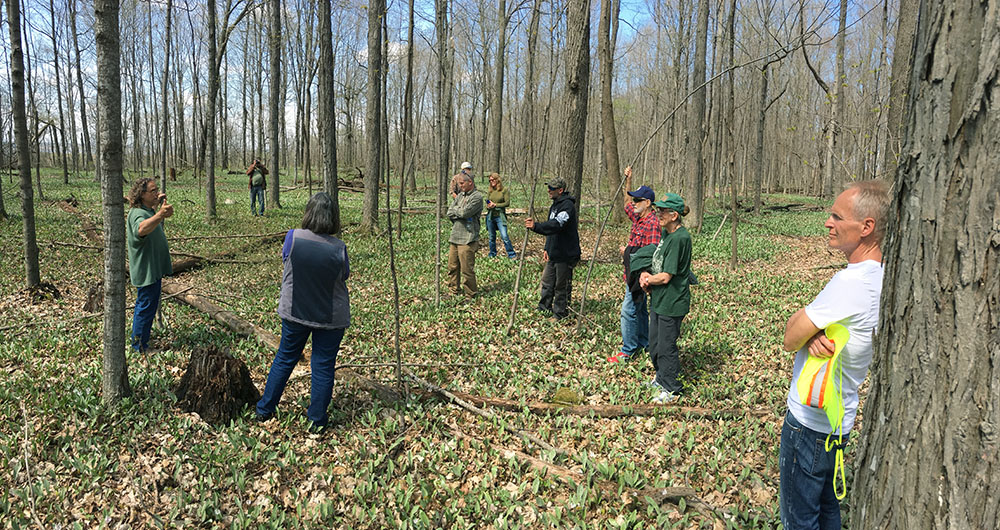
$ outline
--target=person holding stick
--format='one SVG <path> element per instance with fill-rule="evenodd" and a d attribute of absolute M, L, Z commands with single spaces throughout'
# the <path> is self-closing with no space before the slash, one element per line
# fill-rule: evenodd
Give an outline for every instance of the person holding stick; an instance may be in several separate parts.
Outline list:
<path fill-rule="evenodd" d="M 558 320 L 568 317 L 571 300 L 573 271 L 581 256 L 578 227 L 578 216 L 575 198 L 566 191 L 566 180 L 561 177 L 553 177 L 546 182 L 549 195 L 552 200 L 547 221 L 537 223 L 529 216 L 525 222 L 525 227 L 534 232 L 546 236 L 545 248 L 542 255 L 545 265 L 541 280 L 541 293 L 538 309 L 544 312 L 550 312 Z"/>
<path fill-rule="evenodd" d="M 130 279 L 132 284 L 137 287 L 131 336 L 132 348 L 139 353 L 149 353 L 149 342 L 153 320 L 159 306 L 163 277 L 172 274 L 172 265 L 167 241 L 162 222 L 173 215 L 173 206 L 167 202 L 166 194 L 160 192 L 155 178 L 138 178 L 131 187 L 128 198 L 131 207 L 128 213 L 126 224 Z"/>

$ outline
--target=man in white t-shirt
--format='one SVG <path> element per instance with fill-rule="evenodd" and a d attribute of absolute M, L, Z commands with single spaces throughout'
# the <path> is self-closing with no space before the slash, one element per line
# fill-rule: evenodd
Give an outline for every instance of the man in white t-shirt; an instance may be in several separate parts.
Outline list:
<path fill-rule="evenodd" d="M 835 345 L 824 335 L 824 329 L 834 323 L 843 324 L 851 335 L 840 354 L 844 416 L 842 426 L 836 434 L 842 433 L 845 445 L 856 416 L 858 404 L 858 388 L 866 377 L 872 357 L 872 344 L 878 321 L 880 296 L 883 274 L 881 244 L 884 234 L 889 199 L 886 184 L 880 181 L 862 181 L 853 184 L 836 198 L 825 226 L 829 231 L 828 247 L 844 252 L 848 262 L 847 268 L 837 273 L 811 303 L 791 316 L 786 325 L 783 348 L 796 353 L 779 453 L 781 518 L 785 530 L 841 528 L 840 506 L 834 488 L 835 450 L 825 450 L 826 439 L 833 429 L 823 409 L 806 405 L 808 401 L 798 394 L 797 383 L 809 354 L 825 359 L 833 355 Z M 835 377 L 841 383 L 839 368 Z"/>

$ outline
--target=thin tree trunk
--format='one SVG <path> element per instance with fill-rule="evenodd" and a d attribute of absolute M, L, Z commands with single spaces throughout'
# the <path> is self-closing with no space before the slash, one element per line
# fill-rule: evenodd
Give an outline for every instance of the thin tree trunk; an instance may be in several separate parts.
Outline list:
<path fill-rule="evenodd" d="M 436 81 L 438 149 L 438 165 L 436 173 L 436 205 L 435 296 L 435 305 L 440 306 L 441 264 L 441 222 L 444 211 L 445 196 L 450 164 L 452 103 L 452 92 L 451 80 L 452 70 L 449 58 L 449 37 L 448 18 L 449 4 L 448 0 L 435 0 L 435 24 L 437 41 L 438 73 Z"/>
<path fill-rule="evenodd" d="M 498 12 L 497 49 L 495 64 L 495 70 L 492 100 L 490 107 L 491 121 L 489 136 L 491 140 L 488 156 L 489 167 L 484 169 L 501 172 L 501 158 L 503 103 L 503 92 L 506 61 L 506 37 L 509 20 L 506 10 L 506 0 L 498 0 Z"/>
<path fill-rule="evenodd" d="M 49 0 L 51 39 L 53 51 L 53 67 L 55 75 L 59 117 L 59 135 L 62 146 L 60 150 L 61 160 L 63 175 L 63 183 L 68 185 L 69 181 L 68 159 L 67 159 L 65 119 L 64 120 L 62 89 L 61 76 L 59 64 L 59 48 L 57 40 L 56 23 L 55 19 L 54 0 Z"/>
<path fill-rule="evenodd" d="M 334 233 L 339 234 L 341 229 L 337 167 L 336 128 L 336 116 L 333 63 L 334 59 L 332 37 L 330 0 L 319 0 L 319 8 L 318 15 L 320 19 L 319 31 L 320 61 L 319 65 L 320 133 L 323 150 L 322 156 L 323 162 L 324 191 L 332 197 L 334 209 Z"/>
<path fill-rule="evenodd" d="M 203 133 L 204 141 L 208 151 L 206 174 L 206 215 L 209 220 L 216 218 L 215 167 L 216 145 L 216 114 L 217 106 L 216 102 L 219 79 L 219 73 L 216 66 L 217 48 L 217 25 L 216 0 L 207 0 L 208 31 L 209 81 L 209 93 L 208 102 L 204 110 L 207 120 L 207 124 Z M 272 166 L 272 173 L 277 174 L 277 168 Z"/>
<path fill-rule="evenodd" d="M 21 192 L 24 259 L 26 276 L 26 287 L 33 288 L 40 284 L 40 277 L 38 257 L 39 253 L 36 237 L 33 196 L 31 180 L 31 167 L 25 99 L 25 80 L 21 33 L 20 10 L 18 0 L 7 0 L 8 22 L 11 50 L 11 69 L 12 115 L 15 137 L 17 145 Z"/>
<path fill-rule="evenodd" d="M 123 159 L 121 127 L 121 84 L 120 63 L 119 2 L 115 0 L 96 0 L 95 5 L 95 38 L 97 50 L 99 130 L 102 160 L 101 167 L 101 184 L 103 200 L 104 236 L 104 301 L 102 399 L 105 403 L 114 403 L 131 395 L 125 353 L 125 236 L 122 177 Z"/>
<path fill-rule="evenodd" d="M 838 27 L 836 64 L 835 75 L 830 92 L 831 101 L 830 118 L 828 123 L 827 142 L 825 157 L 823 185 L 823 198 L 831 198 L 833 194 L 835 167 L 838 163 L 837 151 L 841 125 L 843 121 L 844 111 L 843 91 L 841 87 L 844 83 L 844 69 L 846 38 L 846 22 L 847 0 L 840 0 L 839 23 Z"/>
<path fill-rule="evenodd" d="M 624 219 L 624 209 L 613 206 L 619 187 L 613 184 L 619 181 L 621 173 L 617 133 L 614 118 L 614 109 L 611 91 L 613 79 L 613 50 L 614 43 L 610 40 L 611 20 L 618 17 L 616 0 L 601 0 L 601 7 L 598 34 L 598 52 L 600 64 L 600 75 L 601 129 L 602 135 L 603 157 L 606 173 L 607 186 L 610 191 L 614 187 L 614 195 L 610 198 L 612 213 L 612 223 L 621 223 Z"/>
<path fill-rule="evenodd" d="M 1000 39 L 1000 26 L 994 3 L 925 3 L 916 34 L 902 153 L 884 244 L 885 270 L 879 324 L 874 343 L 871 392 L 866 403 L 860 450 L 851 499 L 852 524 L 859 528 L 922 530 L 929 529 L 983 529 L 1000 527 L 1000 437 L 1000 296 L 1000 234 L 997 223 L 1000 213 L 1000 152 L 996 147 L 1000 121 L 994 101 L 1000 67 L 996 52 Z"/>
<path fill-rule="evenodd" d="M 705 122 L 706 94 L 707 90 L 704 86 L 706 74 L 706 64 L 709 10 L 709 0 L 699 0 L 697 11 L 695 54 L 693 76 L 693 85 L 697 87 L 693 99 L 692 112 L 689 116 L 690 130 L 689 139 L 691 143 L 689 151 L 691 159 L 690 164 L 692 170 L 689 186 L 691 193 L 689 202 L 693 219 L 690 223 L 690 228 L 700 232 L 704 213 L 704 185 L 705 175 L 703 149 L 706 137 Z"/>
<path fill-rule="evenodd" d="M 899 15 L 897 19 L 897 29 L 891 69 L 890 86 L 887 120 L 887 145 L 883 150 L 882 171 L 889 179 L 893 179 L 896 171 L 897 161 L 901 154 L 903 114 L 908 104 L 910 73 L 913 62 L 913 44 L 921 3 L 916 0 L 899 0 Z"/>
<path fill-rule="evenodd" d="M 167 0 L 166 9 L 165 40 L 165 49 L 161 96 L 161 116 L 162 120 L 161 145 L 161 179 L 160 188 L 162 193 L 166 193 L 167 185 L 167 165 L 168 142 L 170 121 L 168 113 L 167 102 L 167 84 L 169 77 L 170 54 L 172 38 L 171 30 L 172 18 L 172 6 L 173 0 Z"/>
<path fill-rule="evenodd" d="M 269 53 L 270 64 L 269 69 L 270 80 L 269 91 L 269 107 L 270 125 L 269 130 L 270 138 L 269 143 L 271 158 L 269 164 L 271 168 L 270 175 L 270 194 L 271 208 L 280 208 L 280 188 L 279 175 L 280 171 L 279 144 L 279 121 L 284 112 L 279 113 L 279 106 L 281 86 L 281 67 L 280 63 L 281 45 L 281 29 L 280 22 L 281 0 L 270 0 Z"/>
<path fill-rule="evenodd" d="M 726 133 L 724 137 L 724 151 L 728 159 L 727 166 L 727 177 L 729 182 L 731 198 L 731 246 L 730 269 L 734 271 L 738 268 L 738 239 L 737 232 L 738 220 L 737 197 L 737 185 L 735 173 L 736 142 L 735 137 L 735 109 L 734 74 L 731 68 L 725 76 L 725 113 Z M 730 69 L 734 64 L 735 21 L 736 0 L 730 0 L 727 16 L 726 35 L 726 58 L 724 62 Z"/>
<path fill-rule="evenodd" d="M 759 216 L 761 212 L 762 201 L 761 196 L 763 174 L 764 170 L 763 163 L 765 119 L 766 118 L 769 69 L 768 64 L 765 64 L 759 72 L 759 85 L 757 113 L 757 122 L 755 142 L 754 171 L 754 215 Z"/>
<path fill-rule="evenodd" d="M 367 90 L 366 127 L 367 146 L 366 155 L 367 170 L 364 176 L 364 189 L 361 227 L 365 232 L 374 233 L 377 227 L 379 192 L 379 184 L 382 172 L 381 163 L 381 140 L 379 131 L 381 127 L 381 94 L 383 69 L 382 52 L 382 18 L 385 12 L 384 0 L 375 0 L 369 3 L 367 45 L 368 45 L 367 72 L 368 85 Z"/>
<path fill-rule="evenodd" d="M 81 66 L 81 57 L 78 39 L 76 19 L 77 9 L 77 0 L 69 0 L 70 14 L 70 26 L 73 42 L 75 57 L 77 87 L 79 92 L 81 124 L 84 148 L 84 164 L 87 168 L 93 161 L 93 157 L 91 148 L 90 133 L 88 126 L 86 104 L 86 96 L 84 90 L 83 77 L 83 70 Z"/>

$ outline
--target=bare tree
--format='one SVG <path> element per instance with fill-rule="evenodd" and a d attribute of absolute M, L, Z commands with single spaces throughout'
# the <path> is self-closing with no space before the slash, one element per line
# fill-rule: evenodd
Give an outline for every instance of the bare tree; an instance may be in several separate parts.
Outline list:
<path fill-rule="evenodd" d="M 381 136 L 379 132 L 381 127 L 381 96 L 383 68 L 382 53 L 382 21 L 385 11 L 385 0 L 375 0 L 369 3 L 367 47 L 368 55 L 367 59 L 368 75 L 366 118 L 366 127 L 367 141 L 366 158 L 367 170 L 364 176 L 364 189 L 361 228 L 369 233 L 374 232 L 377 226 L 379 196 L 378 195 L 381 172 Z"/>
<path fill-rule="evenodd" d="M 58 137 L 60 138 L 61 147 L 60 150 L 63 179 L 64 184 L 69 184 L 69 176 L 66 143 L 66 132 L 63 105 L 61 74 L 59 64 L 59 46 L 57 41 L 58 35 L 56 27 L 56 14 L 53 0 L 49 0 L 50 18 L 50 38 L 52 46 L 53 56 L 53 67 L 55 75 L 55 81 L 57 96 L 59 119 Z"/>
<path fill-rule="evenodd" d="M 167 0 L 166 9 L 166 20 L 164 34 L 166 43 L 165 47 L 163 73 L 161 88 L 161 118 L 162 122 L 161 139 L 161 179 L 160 186 L 161 192 L 166 193 L 167 185 L 167 166 L 169 129 L 170 123 L 167 106 L 168 96 L 168 92 L 167 88 L 170 69 L 170 54 L 172 38 L 172 6 L 173 0 Z"/>
<path fill-rule="evenodd" d="M 491 140 L 491 144 L 488 149 L 488 162 L 489 166 L 483 169 L 501 172 L 501 148 L 503 108 L 503 91 L 506 62 L 506 46 L 507 32 L 511 15 L 507 13 L 506 0 L 498 0 L 498 11 L 497 46 L 494 81 L 490 106 L 491 125 L 488 136 Z"/>
<path fill-rule="evenodd" d="M 590 61 L 590 0 L 567 0 L 566 42 L 565 59 L 566 63 L 564 120 L 562 131 L 562 143 L 559 155 L 559 174 L 570 183 L 572 193 L 577 199 L 577 210 L 581 209 L 583 168 L 589 89 Z"/>
<path fill-rule="evenodd" d="M 1000 210 L 1000 152 L 995 148 L 1000 121 L 994 101 L 1000 65 L 996 52 L 1000 30 L 994 3 L 925 3 L 915 40 L 903 153 L 890 210 L 881 310 L 872 369 L 872 390 L 865 407 L 865 426 L 852 495 L 852 523 L 859 528 L 907 529 L 1000 528 L 998 437 L 1000 422 L 1000 297 L 1000 242 L 997 221 Z"/>
<path fill-rule="evenodd" d="M 689 225 L 695 230 L 700 230 L 704 213 L 704 163 L 703 150 L 706 134 L 705 127 L 706 117 L 705 113 L 707 89 L 704 87 L 706 74 L 706 55 L 708 34 L 709 0 L 698 0 L 694 67 L 692 84 L 697 87 L 693 99 L 693 107 L 689 118 L 688 150 L 690 158 L 689 166 L 691 170 L 688 186 L 690 193 L 688 202 L 691 206 L 693 218 Z"/>
<path fill-rule="evenodd" d="M 208 150 L 206 178 L 206 215 L 209 220 L 214 219 L 216 214 L 215 176 L 217 99 L 219 80 L 219 71 L 216 60 L 219 53 L 217 49 L 217 23 L 216 0 L 207 0 L 208 48 L 208 54 L 210 59 L 209 76 L 209 92 L 208 103 L 204 111 L 207 119 L 203 138 Z M 277 168 L 273 166 L 272 173 L 277 174 Z"/>
<path fill-rule="evenodd" d="M 86 107 L 86 95 L 84 90 L 83 73 L 81 62 L 81 57 L 77 27 L 77 0 L 68 0 L 68 4 L 70 11 L 70 29 L 73 42 L 77 87 L 79 92 L 80 104 L 81 129 L 83 138 L 84 152 L 84 165 L 87 166 L 93 162 L 93 157 L 91 148 L 90 133 L 87 120 L 88 119 Z"/>
<path fill-rule="evenodd" d="M 320 53 L 319 70 L 320 125 L 320 132 L 323 148 L 323 166 L 324 190 L 333 198 L 335 233 L 339 234 L 341 229 L 339 203 L 339 191 L 337 169 L 336 130 L 336 117 L 333 64 L 334 58 L 332 40 L 330 0 L 319 0 L 318 4 Z"/>
<path fill-rule="evenodd" d="M 100 172 L 103 204 L 104 234 L 104 312 L 102 388 L 102 400 L 107 403 L 114 403 L 131 394 L 125 354 L 125 235 L 122 178 L 123 156 L 121 128 L 121 89 L 119 23 L 119 2 L 115 0 L 96 0 L 95 5 L 95 36 L 97 52 L 99 135 L 100 155 L 102 159 Z"/>
<path fill-rule="evenodd" d="M 31 289 L 40 285 L 40 275 L 38 258 L 39 254 L 36 237 L 33 193 L 31 179 L 31 167 L 26 108 L 25 103 L 25 80 L 21 33 L 20 9 L 18 0 L 6 0 L 7 6 L 11 51 L 12 118 L 17 146 L 21 191 L 24 258 L 26 277 L 26 286 Z"/>

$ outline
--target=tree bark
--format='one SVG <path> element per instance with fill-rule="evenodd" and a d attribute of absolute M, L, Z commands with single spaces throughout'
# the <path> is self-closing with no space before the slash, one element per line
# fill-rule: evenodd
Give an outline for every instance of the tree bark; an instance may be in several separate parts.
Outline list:
<path fill-rule="evenodd" d="M 103 402 L 114 403 L 131 394 L 125 352 L 125 236 L 122 176 L 123 152 L 121 129 L 121 93 L 119 11 L 119 2 L 115 0 L 96 0 L 95 5 L 95 37 L 97 52 L 99 135 L 100 154 L 102 158 L 100 171 L 103 207 L 104 231 L 104 302 L 102 396 Z"/>
<path fill-rule="evenodd" d="M 167 160 L 169 131 L 170 121 L 168 113 L 167 103 L 168 99 L 167 95 L 168 91 L 167 88 L 169 76 L 170 54 L 172 38 L 171 28 L 172 20 L 172 6 L 173 0 L 167 0 L 166 8 L 165 39 L 165 47 L 163 74 L 161 89 L 161 117 L 162 121 L 161 144 L 161 179 L 160 188 L 162 193 L 166 193 L 167 185 Z"/>
<path fill-rule="evenodd" d="M 865 408 L 865 424 L 851 504 L 859 528 L 913 529 L 1000 528 L 1000 291 L 1000 187 L 999 114 L 994 110 L 1000 64 L 996 51 L 1000 45 L 1000 25 L 994 4 L 926 3 L 916 32 L 904 147 L 891 204 L 879 329 L 875 342 L 872 391 Z"/>
<path fill-rule="evenodd" d="M 488 154 L 488 161 L 489 167 L 483 167 L 488 171 L 501 172 L 501 159 L 503 104 L 503 92 L 506 61 L 506 41 L 508 24 L 510 19 L 506 12 L 506 0 L 498 0 L 498 24 L 494 82 L 490 110 L 491 122 L 489 134 L 491 141 Z"/>
<path fill-rule="evenodd" d="M 89 167 L 93 160 L 90 137 L 87 119 L 86 100 L 83 81 L 83 70 L 81 66 L 81 57 L 78 39 L 76 20 L 77 8 L 77 0 L 69 0 L 70 14 L 70 29 L 72 35 L 75 57 L 77 87 L 79 92 L 81 124 L 84 149 L 84 166 Z"/>
<path fill-rule="evenodd" d="M 558 173 L 570 184 L 570 193 L 576 197 L 578 211 L 583 207 L 581 202 L 585 139 L 588 106 L 590 63 L 590 0 L 568 0 L 567 5 L 566 38 L 566 63 L 564 120 L 562 131 L 562 143 L 559 155 Z"/>
<path fill-rule="evenodd" d="M 624 218 L 624 210 L 614 205 L 619 186 L 614 183 L 620 182 L 621 173 L 617 133 L 614 118 L 614 108 L 612 96 L 613 68 L 613 48 L 614 44 L 611 40 L 611 21 L 618 17 L 617 7 L 618 3 L 614 0 L 600 0 L 601 7 L 598 34 L 598 52 L 600 64 L 600 91 L 602 144 L 606 173 L 607 189 L 611 190 L 615 195 L 611 197 L 612 223 L 620 223 Z"/>
<path fill-rule="evenodd" d="M 33 195 L 31 179 L 31 166 L 25 98 L 25 80 L 21 33 L 20 9 L 18 0 L 7 0 L 8 23 L 11 49 L 11 73 L 12 115 L 15 139 L 17 146 L 21 193 L 24 259 L 26 277 L 26 287 L 32 288 L 40 285 L 40 275 L 38 258 L 39 254 L 36 237 Z"/>
<path fill-rule="evenodd" d="M 320 24 L 319 28 L 320 52 L 319 76 L 321 137 L 323 146 L 324 184 L 324 189 L 333 200 L 335 233 L 339 234 L 341 230 L 337 168 L 336 129 L 336 117 L 333 64 L 334 60 L 332 38 L 330 0 L 319 0 L 319 7 Z"/>
<path fill-rule="evenodd" d="M 382 20 L 385 10 L 384 0 L 375 0 L 369 3 L 367 44 L 368 56 L 366 114 L 366 157 L 367 171 L 364 176 L 364 189 L 361 226 L 364 231 L 374 233 L 377 228 L 380 177 L 382 173 L 381 162 L 381 108 L 382 70 Z"/>
<path fill-rule="evenodd" d="M 215 173 L 217 97 L 219 80 L 219 73 L 216 65 L 217 49 L 217 23 L 216 0 L 207 0 L 208 33 L 209 77 L 209 94 L 208 103 L 203 111 L 207 119 L 207 122 L 203 136 L 208 152 L 206 174 L 206 215 L 209 220 L 215 219 L 216 214 Z M 272 173 L 277 174 L 277 168 L 272 166 Z"/>
<path fill-rule="evenodd" d="M 53 67 L 55 75 L 55 80 L 57 96 L 59 117 L 59 135 L 62 148 L 60 154 L 63 176 L 63 184 L 69 184 L 69 175 L 66 142 L 66 133 L 63 103 L 61 76 L 59 64 L 59 47 L 57 42 L 56 19 L 54 4 L 54 0 L 49 0 L 51 39 L 53 51 Z"/>
<path fill-rule="evenodd" d="M 882 172 L 890 179 L 894 178 L 898 160 L 901 154 L 903 113 L 908 103 L 910 72 L 913 60 L 913 42 L 917 27 L 918 16 L 920 9 L 920 2 L 916 0 L 900 0 L 896 37 L 891 69 L 890 86 L 887 120 L 887 136 L 886 145 L 883 151 Z"/>
<path fill-rule="evenodd" d="M 707 89 L 704 85 L 706 76 L 706 65 L 709 11 L 709 0 L 698 0 L 697 16 L 693 86 L 698 87 L 693 97 L 692 112 L 689 116 L 689 146 L 691 175 L 688 187 L 690 194 L 687 202 L 690 206 L 692 216 L 688 226 L 695 230 L 700 230 L 703 218 L 704 192 L 704 164 L 703 149 L 706 135 L 705 122 L 708 118 L 705 114 Z"/>
<path fill-rule="evenodd" d="M 835 76 L 829 94 L 831 103 L 830 118 L 827 127 L 827 144 L 825 158 L 822 196 L 830 199 L 833 195 L 835 166 L 840 160 L 837 152 L 841 125 L 843 121 L 844 111 L 843 91 L 846 32 L 846 22 L 847 0 L 840 0 L 840 10 L 837 40 L 837 50 Z"/>
<path fill-rule="evenodd" d="M 280 201 L 280 185 L 279 181 L 280 165 L 279 120 L 284 114 L 283 110 L 279 112 L 279 102 L 281 98 L 281 25 L 280 21 L 281 9 L 281 0 L 270 0 L 269 55 L 270 64 L 269 69 L 270 82 L 269 87 L 269 112 L 270 120 L 269 135 L 269 145 L 271 157 L 270 164 L 270 208 L 281 208 Z"/>

